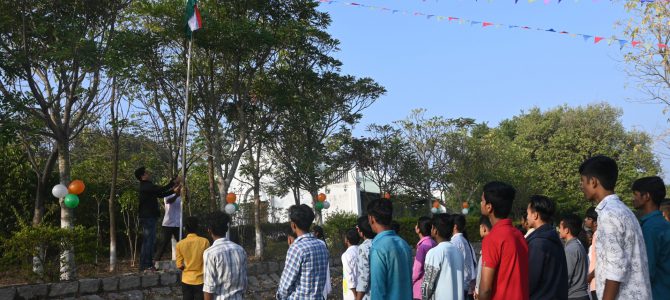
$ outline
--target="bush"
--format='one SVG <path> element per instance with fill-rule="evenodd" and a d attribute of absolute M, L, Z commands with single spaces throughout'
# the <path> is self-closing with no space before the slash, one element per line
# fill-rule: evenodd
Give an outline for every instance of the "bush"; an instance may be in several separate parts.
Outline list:
<path fill-rule="evenodd" d="M 419 218 L 409 217 L 403 217 L 395 220 L 400 224 L 400 232 L 397 234 L 404 239 L 410 246 L 410 247 L 414 248 L 418 242 L 419 238 L 415 231 L 415 227 Z"/>
<path fill-rule="evenodd" d="M 11 236 L 2 242 L 2 248 L 3 256 L 1 260 L 3 266 L 17 266 L 25 271 L 31 271 L 33 266 L 33 259 L 36 258 L 44 271 L 40 274 L 34 274 L 39 280 L 57 281 L 60 276 L 60 253 L 67 249 L 73 249 L 75 256 L 75 261 L 79 264 L 93 263 L 98 250 L 96 244 L 97 238 L 96 228 L 86 228 L 82 226 L 75 226 L 72 230 L 48 225 L 41 225 L 34 227 L 22 224 L 20 230 L 13 232 Z"/>
<path fill-rule="evenodd" d="M 349 229 L 355 229 L 358 216 L 355 214 L 338 211 L 329 215 L 323 226 L 327 243 L 332 254 L 340 254 L 344 252 L 344 236 Z"/>
<path fill-rule="evenodd" d="M 474 215 L 467 215 L 466 218 L 466 231 L 470 242 L 476 242 L 481 241 L 481 238 L 479 232 L 479 222 L 480 216 L 481 215 L 478 214 Z"/>

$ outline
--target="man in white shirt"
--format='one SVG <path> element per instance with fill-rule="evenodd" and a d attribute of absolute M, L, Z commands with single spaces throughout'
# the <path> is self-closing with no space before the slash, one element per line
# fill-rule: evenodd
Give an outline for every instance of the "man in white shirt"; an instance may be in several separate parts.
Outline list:
<path fill-rule="evenodd" d="M 246 253 L 242 247 L 232 242 L 225 237 L 231 219 L 230 216 L 222 212 L 217 211 L 211 214 L 208 221 L 208 231 L 213 240 L 212 245 L 204 251 L 203 258 L 204 267 L 203 278 L 203 288 L 204 300 L 243 300 L 245 291 L 247 287 L 247 258 Z"/>
<path fill-rule="evenodd" d="M 465 291 L 463 276 L 464 263 L 463 258 L 459 251 L 449 240 L 453 230 L 453 218 L 447 214 L 437 214 L 433 216 L 432 225 L 431 236 L 439 244 L 428 251 L 425 261 L 425 271 L 422 286 L 422 300 L 440 300 L 444 299 L 459 300 L 465 300 L 464 289 Z"/>
<path fill-rule="evenodd" d="M 465 235 L 466 221 L 465 216 L 461 214 L 456 214 L 452 216 L 454 225 L 453 226 L 453 234 L 451 238 L 451 242 L 460 252 L 464 259 L 464 294 L 467 300 L 473 298 L 474 291 L 476 280 L 476 263 L 475 259 L 476 255 L 473 248 Z"/>
<path fill-rule="evenodd" d="M 600 155 L 587 159 L 579 168 L 581 189 L 586 199 L 597 203 L 596 210 L 598 217 L 598 236 L 596 240 L 596 263 L 595 276 L 597 297 L 601 300 L 626 299 L 651 299 L 651 290 L 647 260 L 646 248 L 641 228 L 634 214 L 619 198 L 614 192 L 615 187 L 618 176 L 618 168 L 616 162 L 608 157 Z"/>
<path fill-rule="evenodd" d="M 360 240 L 358 233 L 355 229 L 349 229 L 346 234 L 344 242 L 348 249 L 341 255 L 343 270 L 343 280 L 342 284 L 343 290 L 343 300 L 354 300 L 356 297 L 356 282 L 357 278 L 356 267 L 358 256 L 358 244 Z"/>
<path fill-rule="evenodd" d="M 357 219 L 357 230 L 360 237 L 364 240 L 358 248 L 358 252 L 356 268 L 357 268 L 356 289 L 357 294 L 356 297 L 357 300 L 366 300 L 370 299 L 370 273 L 369 256 L 371 244 L 372 241 L 376 235 L 369 224 L 367 215 L 363 215 Z"/>
<path fill-rule="evenodd" d="M 181 191 L 181 186 L 174 189 L 175 193 L 163 199 L 165 211 L 161 229 L 162 239 L 157 248 L 157 252 L 154 261 L 160 261 L 166 248 L 169 247 L 172 249 L 171 244 L 172 237 L 179 243 L 180 239 L 181 216 L 182 210 L 182 203 L 180 195 Z"/>

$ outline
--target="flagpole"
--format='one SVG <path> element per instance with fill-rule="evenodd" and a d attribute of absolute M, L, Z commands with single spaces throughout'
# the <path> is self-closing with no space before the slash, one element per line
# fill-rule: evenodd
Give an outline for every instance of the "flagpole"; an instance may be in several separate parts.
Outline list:
<path fill-rule="evenodd" d="M 186 148 L 187 140 L 189 109 L 189 95 L 190 77 L 191 57 L 191 53 L 193 38 L 193 32 L 191 32 L 191 36 L 189 41 L 187 61 L 187 72 L 185 98 L 184 118 L 183 129 L 182 157 L 182 179 L 181 200 L 180 223 L 180 235 L 179 233 L 180 240 L 182 239 L 183 217 L 183 205 L 187 200 L 187 195 L 186 166 L 187 162 L 186 157 Z"/>

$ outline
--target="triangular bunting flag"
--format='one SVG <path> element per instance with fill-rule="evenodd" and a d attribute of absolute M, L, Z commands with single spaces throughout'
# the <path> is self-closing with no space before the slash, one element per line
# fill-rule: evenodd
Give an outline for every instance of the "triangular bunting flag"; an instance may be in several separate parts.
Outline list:
<path fill-rule="evenodd" d="M 622 49 L 624 47 L 627 42 L 626 40 L 618 40 L 618 41 L 620 45 L 620 49 Z"/>
<path fill-rule="evenodd" d="M 435 15 L 427 15 L 426 18 L 429 19 Z"/>
<path fill-rule="evenodd" d="M 592 36 L 588 35 L 582 35 L 584 39 L 584 41 L 588 41 Z"/>
<path fill-rule="evenodd" d="M 557 32 L 553 29 L 549 29 L 545 31 L 552 32 Z"/>
<path fill-rule="evenodd" d="M 631 43 L 632 47 L 636 47 L 637 45 L 641 43 L 642 42 L 636 41 L 631 41 Z"/>
<path fill-rule="evenodd" d="M 451 17 L 448 17 L 448 21 L 457 20 L 460 18 Z"/>
<path fill-rule="evenodd" d="M 646 49 L 647 51 L 651 49 L 652 46 L 651 43 L 644 43 L 644 45 L 643 45 Z"/>
<path fill-rule="evenodd" d="M 482 22 L 476 21 L 471 21 L 471 25 L 476 25 L 481 23 Z"/>
<path fill-rule="evenodd" d="M 514 28 L 518 28 L 520 26 L 513 25 L 509 25 L 508 28 L 510 29 Z"/>
<path fill-rule="evenodd" d="M 659 49 L 666 49 L 668 46 L 665 44 L 660 43 L 658 44 L 657 44 Z"/>
<path fill-rule="evenodd" d="M 600 37 L 596 36 L 594 38 L 594 44 L 600 42 L 603 38 L 604 37 Z"/>
<path fill-rule="evenodd" d="M 483 22 L 482 25 L 482 27 L 485 27 L 490 26 L 495 24 L 488 22 Z"/>

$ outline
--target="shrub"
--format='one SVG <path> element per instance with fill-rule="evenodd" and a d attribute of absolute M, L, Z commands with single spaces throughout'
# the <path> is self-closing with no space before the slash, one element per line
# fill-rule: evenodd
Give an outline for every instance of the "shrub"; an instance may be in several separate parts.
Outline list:
<path fill-rule="evenodd" d="M 418 242 L 419 238 L 415 231 L 415 225 L 417 224 L 418 218 L 412 217 L 403 217 L 395 220 L 400 224 L 400 232 L 397 234 L 404 239 L 410 246 L 410 247 L 414 248 Z"/>
<path fill-rule="evenodd" d="M 325 221 L 323 226 L 326 239 L 328 245 L 331 253 L 336 254 L 342 253 L 344 250 L 344 236 L 347 230 L 355 228 L 358 216 L 355 214 L 338 211 L 329 215 L 328 219 Z"/>

